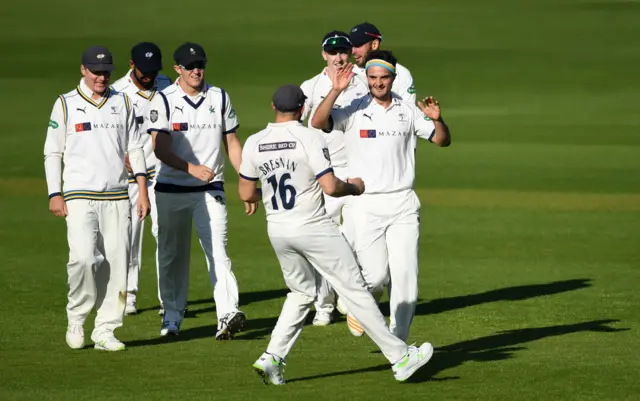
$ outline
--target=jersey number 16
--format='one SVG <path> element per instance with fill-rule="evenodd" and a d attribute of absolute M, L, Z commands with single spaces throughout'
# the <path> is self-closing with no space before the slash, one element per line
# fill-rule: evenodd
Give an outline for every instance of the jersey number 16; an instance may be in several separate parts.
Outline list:
<path fill-rule="evenodd" d="M 295 204 L 296 192 L 295 188 L 291 185 L 287 185 L 286 181 L 292 178 L 291 177 L 290 173 L 285 173 L 280 177 L 279 182 L 274 174 L 266 180 L 271 184 L 273 191 L 273 195 L 271 198 L 272 210 L 279 210 L 278 204 L 276 196 L 278 193 L 282 204 L 282 207 L 286 210 L 291 210 Z"/>

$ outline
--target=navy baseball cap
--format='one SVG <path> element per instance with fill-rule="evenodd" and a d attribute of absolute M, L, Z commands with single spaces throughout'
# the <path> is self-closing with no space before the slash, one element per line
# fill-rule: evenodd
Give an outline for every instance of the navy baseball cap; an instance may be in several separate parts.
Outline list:
<path fill-rule="evenodd" d="M 153 43 L 147 42 L 140 42 L 131 49 L 131 58 L 137 69 L 144 73 L 156 73 L 162 69 L 162 56 L 159 47 Z"/>
<path fill-rule="evenodd" d="M 304 103 L 307 98 L 301 88 L 297 85 L 293 84 L 285 85 L 277 89 L 273 96 L 272 101 L 276 109 L 281 112 L 291 112 L 297 110 L 304 105 Z"/>
<path fill-rule="evenodd" d="M 323 51 L 329 52 L 338 50 L 342 50 L 351 51 L 352 45 L 348 34 L 344 32 L 340 31 L 331 31 L 324 36 L 322 44 Z"/>
<path fill-rule="evenodd" d="M 207 61 L 206 55 L 203 48 L 199 45 L 195 43 L 190 42 L 186 42 L 178 47 L 174 53 L 174 59 L 177 65 L 186 66 L 193 63 L 197 62 L 202 63 L 206 63 Z"/>
<path fill-rule="evenodd" d="M 113 59 L 111 52 L 107 48 L 103 46 L 91 46 L 84 51 L 82 55 L 82 65 L 90 71 L 110 71 L 114 70 Z"/>
<path fill-rule="evenodd" d="M 349 36 L 352 43 L 354 47 L 358 47 L 376 39 L 382 41 L 382 35 L 376 26 L 368 22 L 364 22 L 352 28 Z"/>

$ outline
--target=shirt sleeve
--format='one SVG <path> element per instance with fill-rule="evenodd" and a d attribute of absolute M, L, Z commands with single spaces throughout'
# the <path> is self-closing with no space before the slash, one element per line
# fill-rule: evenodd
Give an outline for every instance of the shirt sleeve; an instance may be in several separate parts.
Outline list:
<path fill-rule="evenodd" d="M 62 194 L 61 186 L 62 182 L 62 161 L 66 143 L 66 115 L 67 117 L 66 102 L 61 95 L 54 104 L 48 125 L 44 148 L 44 162 L 49 198 Z"/>
<path fill-rule="evenodd" d="M 300 86 L 303 92 L 306 97 L 303 113 L 301 119 L 304 122 L 309 117 L 309 126 L 310 124 L 311 112 L 313 108 L 313 101 L 312 97 L 313 93 L 313 84 L 312 80 L 307 80 Z"/>
<path fill-rule="evenodd" d="M 239 127 L 239 123 L 233 106 L 230 98 L 228 94 L 223 89 L 222 94 L 222 100 L 223 130 L 223 134 L 235 133 Z"/>
<path fill-rule="evenodd" d="M 258 181 L 259 177 L 254 163 L 252 158 L 254 147 L 250 137 L 245 143 L 242 152 L 242 160 L 239 172 L 240 177 L 250 181 Z"/>
<path fill-rule="evenodd" d="M 132 106 L 129 97 L 125 94 L 123 94 L 127 114 L 126 119 L 128 138 L 128 142 L 127 151 L 129 156 L 129 160 L 134 176 L 142 175 L 146 175 L 146 170 L 145 159 L 142 146 L 141 134 L 139 130 L 139 126 L 136 122 L 135 110 Z"/>
<path fill-rule="evenodd" d="M 317 179 L 328 173 L 333 172 L 332 163 L 331 165 L 330 155 L 327 144 L 323 136 L 316 135 L 310 143 L 306 150 L 309 164 L 313 173 L 314 173 Z"/>
<path fill-rule="evenodd" d="M 408 69 L 403 69 L 397 77 L 392 89 L 397 95 L 401 96 L 403 101 L 412 105 L 416 105 L 416 90 L 415 86 L 414 81 L 411 74 Z"/>
<path fill-rule="evenodd" d="M 414 131 L 417 136 L 424 139 L 431 141 L 435 132 L 435 125 L 431 119 L 424 114 L 420 108 L 414 105 L 413 107 L 414 111 Z"/>
<path fill-rule="evenodd" d="M 170 119 L 170 108 L 168 100 L 165 94 L 159 91 L 152 99 L 148 108 L 148 115 L 146 116 L 149 122 L 147 126 L 147 133 L 151 133 L 153 131 L 171 133 L 171 128 L 169 123 Z"/>

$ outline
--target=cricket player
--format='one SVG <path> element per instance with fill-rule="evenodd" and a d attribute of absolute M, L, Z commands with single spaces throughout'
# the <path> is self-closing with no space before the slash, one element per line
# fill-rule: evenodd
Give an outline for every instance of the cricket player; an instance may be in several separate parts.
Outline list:
<path fill-rule="evenodd" d="M 74 350 L 84 347 L 84 322 L 95 305 L 97 313 L 91 339 L 98 350 L 117 351 L 124 350 L 126 346 L 114 336 L 114 330 L 122 325 L 126 301 L 131 215 L 128 196 L 128 174 L 124 164 L 127 152 L 139 189 L 136 214 L 133 218 L 144 219 L 149 212 L 150 207 L 147 191 L 146 169 L 142 147 L 135 119 L 135 112 L 127 95 L 110 90 L 108 86 L 113 66 L 112 55 L 106 47 L 92 46 L 83 52 L 80 70 L 83 76 L 76 89 L 58 97 L 51 113 L 44 149 L 44 162 L 49 195 L 49 208 L 53 215 L 66 218 L 69 249 L 69 261 L 67 265 L 69 291 L 67 309 L 68 325 L 65 342 Z"/>
<path fill-rule="evenodd" d="M 237 172 L 240 168 L 242 148 L 236 133 L 239 123 L 228 93 L 205 82 L 207 58 L 203 48 L 197 44 L 188 42 L 179 46 L 174 54 L 175 70 L 179 76 L 174 84 L 160 92 L 150 101 L 147 131 L 152 135 L 155 154 L 160 161 L 155 187 L 158 222 L 158 260 L 160 293 L 164 312 L 161 335 L 178 335 L 188 293 L 192 221 L 195 226 L 202 247 L 205 253 L 214 295 L 218 324 L 216 340 L 231 339 L 242 328 L 246 319 L 245 314 L 238 310 L 238 285 L 226 250 L 227 238 L 227 216 L 224 186 L 224 158 L 223 147 Z M 245 204 L 248 214 L 253 214 L 257 206 L 256 202 Z"/>
<path fill-rule="evenodd" d="M 148 194 L 151 205 L 152 234 L 157 241 L 157 218 L 153 185 L 157 161 L 153 149 L 151 136 L 146 134 L 147 121 L 145 120 L 150 102 L 159 90 L 163 90 L 171 84 L 171 79 L 158 73 L 162 68 L 162 57 L 160 49 L 154 43 L 146 42 L 137 43 L 131 50 L 130 68 L 125 75 L 112 85 L 112 89 L 128 94 L 136 115 L 136 123 L 141 134 L 143 148 L 147 170 Z M 126 315 L 137 314 L 137 306 L 136 297 L 138 290 L 139 273 L 141 268 L 142 252 L 142 245 L 144 233 L 144 220 L 133 219 L 131 223 L 131 231 L 130 258 L 128 267 Z M 129 170 L 129 196 L 133 215 L 137 206 L 138 188 L 129 166 L 127 166 Z"/>
<path fill-rule="evenodd" d="M 307 119 L 316 107 L 331 89 L 334 74 L 348 64 L 352 46 L 347 33 L 339 31 L 331 31 L 324 36 L 322 42 L 322 56 L 327 65 L 319 74 L 301 84 L 301 88 L 306 96 L 304 112 L 302 117 L 303 121 Z M 313 321 L 314 326 L 324 326 L 331 323 L 336 300 L 335 293 L 324 278 L 320 277 L 318 284 L 318 299 L 315 304 L 316 312 Z M 333 131 L 325 134 L 335 175 L 342 180 L 347 178 L 347 160 L 343 134 L 339 131 Z M 336 101 L 335 107 L 346 107 L 352 100 L 360 97 L 369 92 L 366 83 L 359 77 L 354 75 L 349 85 Z M 346 197 L 332 197 L 325 194 L 325 207 L 328 214 L 337 224 L 341 224 L 341 211 Z"/>
<path fill-rule="evenodd" d="M 379 49 L 383 38 L 382 34 L 376 26 L 368 22 L 364 22 L 353 27 L 350 33 L 350 39 L 353 46 L 352 50 L 355 63 L 358 67 L 354 67 L 354 72 L 362 77 L 366 82 L 365 64 L 368 56 L 371 52 Z M 393 84 L 392 91 L 406 102 L 412 105 L 416 104 L 416 90 L 412 76 L 409 70 L 399 63 L 396 66 L 396 78 Z"/>
<path fill-rule="evenodd" d="M 347 152 L 349 175 L 362 177 L 368 183 L 366 192 L 362 196 L 350 199 L 349 211 L 344 214 L 345 235 L 349 236 L 369 289 L 375 293 L 380 293 L 389 273 L 393 290 L 390 295 L 391 331 L 401 339 L 406 341 L 414 314 L 418 294 L 419 200 L 413 189 L 415 173 L 415 138 L 420 137 L 440 146 L 449 146 L 451 139 L 449 130 L 442 119 L 438 101 L 430 97 L 419 103 L 419 108 L 403 101 L 391 90 L 396 74 L 396 60 L 388 51 L 374 51 L 369 54 L 365 65 L 370 93 L 353 102 L 346 108 L 334 109 L 333 105 L 342 91 L 349 85 L 353 72 L 347 67 L 334 76 L 333 88 L 318 107 L 312 119 L 312 127 L 344 131 Z M 355 335 L 363 335 L 353 315 L 350 310 L 347 319 L 350 331 Z"/>
<path fill-rule="evenodd" d="M 428 362 L 434 352 L 431 343 L 424 343 L 420 347 L 410 346 L 390 333 L 372 295 L 367 291 L 351 248 L 335 223 L 327 214 L 323 202 L 323 192 L 334 197 L 363 194 L 366 184 L 358 177 L 345 182 L 335 177 L 326 143 L 321 133 L 303 126 L 299 121 L 303 113 L 305 96 L 299 86 L 286 84 L 274 93 L 272 107 L 275 112 L 275 123 L 271 123 L 263 130 L 249 137 L 244 146 L 239 182 L 239 197 L 247 202 L 264 201 L 268 223 L 268 235 L 281 266 L 285 282 L 290 290 L 266 351 L 253 365 L 254 369 L 263 379 L 265 383 L 284 384 L 283 369 L 286 358 L 300 334 L 306 317 L 316 297 L 316 272 L 325 277 L 347 305 L 392 365 L 396 380 L 403 381 Z M 351 77 L 340 81 L 341 89 L 346 89 Z M 256 188 L 259 180 L 262 190 Z"/>

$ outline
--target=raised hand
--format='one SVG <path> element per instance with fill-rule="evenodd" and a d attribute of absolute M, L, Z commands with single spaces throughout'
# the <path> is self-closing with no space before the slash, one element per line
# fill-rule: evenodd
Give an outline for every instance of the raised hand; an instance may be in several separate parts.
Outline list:
<path fill-rule="evenodd" d="M 424 98 L 422 101 L 418 101 L 418 105 L 424 114 L 432 120 L 437 121 L 435 120 L 440 120 L 441 116 L 440 106 L 438 100 L 432 96 Z"/>
<path fill-rule="evenodd" d="M 332 82 L 333 89 L 337 91 L 341 92 L 346 89 L 349 85 L 354 75 L 353 68 L 353 63 L 348 63 L 348 64 L 336 72 L 333 77 Z"/>

